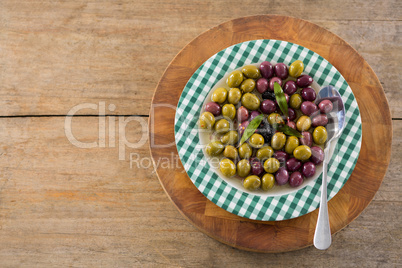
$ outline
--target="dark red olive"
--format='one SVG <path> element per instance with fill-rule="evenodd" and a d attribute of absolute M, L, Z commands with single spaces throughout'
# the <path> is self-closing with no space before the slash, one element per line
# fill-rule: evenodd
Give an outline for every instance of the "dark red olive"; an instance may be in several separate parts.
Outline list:
<path fill-rule="evenodd" d="M 261 114 L 260 112 L 256 111 L 252 111 L 250 115 L 249 121 L 251 121 L 256 117 Z"/>
<path fill-rule="evenodd" d="M 324 126 L 328 124 L 328 118 L 326 114 L 320 114 L 312 118 L 312 126 L 315 127 L 320 126 Z"/>
<path fill-rule="evenodd" d="M 313 83 L 313 78 L 308 75 L 301 75 L 301 76 L 297 78 L 296 83 L 298 87 L 304 87 L 302 88 L 309 86 Z"/>
<path fill-rule="evenodd" d="M 288 81 L 284 84 L 283 89 L 284 93 L 289 94 L 287 95 L 291 95 L 293 94 L 297 91 L 297 87 L 296 82 L 295 82 L 291 80 Z"/>
<path fill-rule="evenodd" d="M 310 162 L 306 162 L 306 164 L 305 162 L 302 168 L 302 174 L 307 178 L 314 176 L 315 172 L 316 172 L 316 168 L 314 164 L 315 163 Z"/>
<path fill-rule="evenodd" d="M 289 107 L 288 110 L 288 120 L 293 121 L 295 120 L 297 115 L 296 114 L 296 113 L 294 109 Z"/>
<path fill-rule="evenodd" d="M 321 148 L 317 146 L 314 146 L 310 148 L 311 150 L 311 155 L 310 160 L 316 165 L 317 165 L 323 162 L 324 158 L 324 152 Z"/>
<path fill-rule="evenodd" d="M 245 128 L 246 129 L 250 122 L 248 121 L 244 121 L 243 123 L 239 124 L 238 131 L 240 136 L 242 136 L 244 132 Z"/>
<path fill-rule="evenodd" d="M 296 123 L 292 121 L 288 121 L 287 124 L 288 126 L 296 130 Z"/>
<path fill-rule="evenodd" d="M 300 186 L 303 182 L 303 177 L 301 173 L 297 171 L 298 172 L 294 172 L 290 175 L 289 180 L 289 185 L 292 187 L 296 187 Z"/>
<path fill-rule="evenodd" d="M 265 78 L 269 79 L 273 77 L 274 73 L 274 69 L 272 64 L 270 62 L 266 61 L 265 61 L 260 64 L 260 69 L 261 75 Z"/>
<path fill-rule="evenodd" d="M 288 154 L 286 152 L 282 151 L 275 151 L 273 157 L 277 159 L 280 163 L 282 165 L 284 165 L 288 159 Z"/>
<path fill-rule="evenodd" d="M 210 102 L 206 104 L 205 105 L 205 111 L 212 113 L 215 116 L 219 116 L 221 113 L 221 107 L 218 103 L 214 102 Z"/>
<path fill-rule="evenodd" d="M 288 68 L 286 64 L 282 63 L 277 63 L 274 67 L 274 72 L 276 76 L 283 80 L 287 78 L 288 76 Z"/>
<path fill-rule="evenodd" d="M 259 78 L 256 83 L 256 88 L 258 92 L 262 94 L 264 92 L 268 89 L 269 83 L 267 79 L 265 78 Z"/>
<path fill-rule="evenodd" d="M 301 95 L 304 100 L 310 101 L 314 101 L 316 98 L 316 92 L 311 87 L 308 87 L 303 89 L 302 88 Z"/>
<path fill-rule="evenodd" d="M 303 137 L 304 138 L 299 138 L 300 142 L 301 145 L 305 145 L 309 147 L 311 147 L 313 143 L 312 134 L 309 132 L 305 131 L 301 133 Z"/>
<path fill-rule="evenodd" d="M 261 104 L 260 109 L 262 113 L 266 114 L 270 114 L 276 111 L 276 105 L 274 101 L 270 100 L 264 100 Z"/>
<path fill-rule="evenodd" d="M 302 113 L 309 116 L 317 112 L 318 110 L 318 108 L 316 104 L 312 102 L 308 101 L 304 101 L 301 105 L 301 109 Z"/>
<path fill-rule="evenodd" d="M 300 169 L 302 165 L 302 162 L 299 160 L 295 158 L 291 158 L 286 161 L 286 166 L 288 171 L 292 172 L 296 171 Z"/>
<path fill-rule="evenodd" d="M 333 105 L 331 101 L 329 100 L 324 100 L 320 102 L 318 106 L 320 110 L 321 113 L 328 113 L 332 111 L 333 107 Z"/>
<path fill-rule="evenodd" d="M 249 116 L 249 112 L 245 107 L 241 106 L 237 111 L 237 119 L 239 123 L 243 122 L 247 120 Z"/>
<path fill-rule="evenodd" d="M 275 179 L 278 185 L 283 185 L 287 183 L 289 179 L 289 174 L 285 167 L 281 167 L 276 173 L 275 175 Z"/>
<path fill-rule="evenodd" d="M 256 158 L 252 158 L 250 161 L 251 167 L 251 173 L 254 175 L 260 176 L 263 172 L 264 171 L 262 163 Z"/>
<path fill-rule="evenodd" d="M 273 77 L 269 82 L 269 87 L 271 91 L 274 91 L 274 83 L 277 82 L 281 87 L 282 85 L 282 81 L 281 79 L 277 77 Z"/>

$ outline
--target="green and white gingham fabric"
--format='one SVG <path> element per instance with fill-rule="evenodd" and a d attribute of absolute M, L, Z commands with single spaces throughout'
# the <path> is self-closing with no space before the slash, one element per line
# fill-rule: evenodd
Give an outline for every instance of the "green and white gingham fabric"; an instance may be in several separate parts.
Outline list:
<path fill-rule="evenodd" d="M 201 109 L 206 97 L 213 86 L 228 72 L 248 64 L 259 63 L 263 61 L 282 62 L 289 66 L 294 60 L 303 60 L 305 67 L 305 72 L 312 76 L 319 86 L 331 85 L 336 87 L 339 91 L 345 104 L 346 114 L 346 127 L 338 141 L 334 154 L 329 164 L 328 175 L 330 179 L 328 185 L 328 198 L 330 199 L 337 194 L 352 173 L 359 155 L 362 135 L 360 114 L 357 103 L 351 89 L 340 73 L 326 60 L 319 55 L 308 49 L 292 43 L 276 40 L 254 40 L 233 45 L 219 52 L 207 60 L 190 78 L 183 91 L 177 107 L 175 119 L 175 137 L 178 153 L 185 169 L 189 177 L 202 194 L 217 205 L 230 212 L 245 218 L 266 221 L 276 221 L 289 219 L 301 216 L 314 210 L 319 206 L 320 187 L 322 179 L 322 174 L 313 184 L 287 195 L 270 197 L 247 193 L 230 185 L 217 175 L 210 167 L 199 144 L 197 124 Z"/>

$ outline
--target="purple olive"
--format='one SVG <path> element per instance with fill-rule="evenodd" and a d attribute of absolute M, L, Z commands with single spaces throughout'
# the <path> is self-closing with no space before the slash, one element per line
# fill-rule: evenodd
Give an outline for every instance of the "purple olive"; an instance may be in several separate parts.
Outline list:
<path fill-rule="evenodd" d="M 244 121 L 243 123 L 239 124 L 238 130 L 240 138 L 243 134 L 245 129 L 246 129 L 250 122 L 248 121 Z"/>
<path fill-rule="evenodd" d="M 288 120 L 293 121 L 295 120 L 297 115 L 296 114 L 296 113 L 294 109 L 289 107 L 288 110 Z"/>
<path fill-rule="evenodd" d="M 284 165 L 288 159 L 288 154 L 286 152 L 282 151 L 275 151 L 273 157 L 277 159 L 280 163 L 282 165 Z"/>
<path fill-rule="evenodd" d="M 311 162 L 317 165 L 323 162 L 324 158 L 324 152 L 321 148 L 317 146 L 314 146 L 310 148 L 311 150 L 311 156 L 310 158 Z"/>
<path fill-rule="evenodd" d="M 221 113 L 221 107 L 218 103 L 214 102 L 210 102 L 205 105 L 205 111 L 212 113 L 215 116 L 219 116 Z"/>
<path fill-rule="evenodd" d="M 332 111 L 333 109 L 333 105 L 331 101 L 329 100 L 324 100 L 320 102 L 318 106 L 320 110 L 321 113 L 328 113 Z"/>
<path fill-rule="evenodd" d="M 252 111 L 250 115 L 249 121 L 251 121 L 256 117 L 261 114 L 260 112 L 256 111 Z"/>
<path fill-rule="evenodd" d="M 276 76 L 283 80 L 287 78 L 288 76 L 288 68 L 286 64 L 282 63 L 277 63 L 274 67 L 274 71 Z"/>
<path fill-rule="evenodd" d="M 296 171 L 300 169 L 302 165 L 302 162 L 299 160 L 295 158 L 291 158 L 287 160 L 286 163 L 287 170 L 292 172 Z"/>
<path fill-rule="evenodd" d="M 268 89 L 269 84 L 267 79 L 265 78 L 259 78 L 256 82 L 256 88 L 258 92 L 262 94 L 264 92 Z"/>
<path fill-rule="evenodd" d="M 303 177 L 301 173 L 297 171 L 297 172 L 292 173 L 290 176 L 289 181 L 289 185 L 292 187 L 296 187 L 300 186 L 303 182 Z"/>
<path fill-rule="evenodd" d="M 292 121 L 288 121 L 287 124 L 288 126 L 296 130 L 296 123 Z"/>
<path fill-rule="evenodd" d="M 237 111 L 237 119 L 239 123 L 241 123 L 247 120 L 249 116 L 249 112 L 245 107 L 241 106 Z"/>
<path fill-rule="evenodd" d="M 288 81 L 284 84 L 283 89 L 284 93 L 289 94 L 287 95 L 291 95 L 293 94 L 297 91 L 297 87 L 296 82 L 295 82 L 291 80 Z"/>
<path fill-rule="evenodd" d="M 266 61 L 265 61 L 260 64 L 260 69 L 261 75 L 265 78 L 269 79 L 273 77 L 274 73 L 274 69 L 272 64 L 270 62 Z"/>
<path fill-rule="evenodd" d="M 300 142 L 301 145 L 305 145 L 309 147 L 311 147 L 313 143 L 312 134 L 309 132 L 305 131 L 300 134 L 304 137 L 303 138 L 299 138 Z"/>
<path fill-rule="evenodd" d="M 277 82 L 281 87 L 282 85 L 282 81 L 281 79 L 277 77 L 273 77 L 269 82 L 269 87 L 271 91 L 274 91 L 274 83 Z"/>
<path fill-rule="evenodd" d="M 297 78 L 296 83 L 298 87 L 304 87 L 302 88 L 309 86 L 313 83 L 313 78 L 308 75 L 301 75 L 301 76 Z"/>
<path fill-rule="evenodd" d="M 305 162 L 302 168 L 302 174 L 307 178 L 314 176 L 315 172 L 316 172 L 316 168 L 314 164 L 315 163 L 310 162 L 306 162 L 306 164 Z"/>
<path fill-rule="evenodd" d="M 274 112 L 275 112 L 276 108 L 275 102 L 271 100 L 265 100 L 261 103 L 260 110 L 265 114 L 270 114 Z"/>
<path fill-rule="evenodd" d="M 254 175 L 260 176 L 263 172 L 264 171 L 262 163 L 257 159 L 256 158 L 252 158 L 250 161 L 251 167 L 251 173 Z"/>
<path fill-rule="evenodd" d="M 316 92 L 311 87 L 308 87 L 303 89 L 302 88 L 301 95 L 304 100 L 310 101 L 314 101 L 316 98 Z"/>
<path fill-rule="evenodd" d="M 309 116 L 317 112 L 318 110 L 318 108 L 316 104 L 312 102 L 308 101 L 304 101 L 301 105 L 301 109 L 302 113 Z"/>
<path fill-rule="evenodd" d="M 326 114 L 320 114 L 312 118 L 312 126 L 315 127 L 320 126 L 324 126 L 328 124 L 328 118 Z"/>
<path fill-rule="evenodd" d="M 283 185 L 287 183 L 289 179 L 289 174 L 286 168 L 282 167 L 276 172 L 275 177 L 275 179 L 278 185 Z"/>

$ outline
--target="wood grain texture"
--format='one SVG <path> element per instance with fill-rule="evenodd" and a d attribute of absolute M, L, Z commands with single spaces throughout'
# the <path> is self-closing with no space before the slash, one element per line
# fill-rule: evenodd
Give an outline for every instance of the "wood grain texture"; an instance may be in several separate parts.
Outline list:
<path fill-rule="evenodd" d="M 326 30 L 306 21 L 284 16 L 254 16 L 233 20 L 215 27 L 199 36 L 183 49 L 170 64 L 161 79 L 155 92 L 152 104 L 155 112 L 150 118 L 156 129 L 150 131 L 150 137 L 155 136 L 156 144 L 163 142 L 174 142 L 174 121 L 175 111 L 171 109 L 157 109 L 158 104 L 167 104 L 176 106 L 184 86 L 197 68 L 210 57 L 222 49 L 236 43 L 257 39 L 279 39 L 299 44 L 313 50 L 328 60 L 339 70 L 351 87 L 359 106 L 362 120 L 362 145 L 359 158 L 352 174 L 345 185 L 329 203 L 331 231 L 335 233 L 355 219 L 371 201 L 379 187 L 387 169 L 390 159 L 392 135 L 392 126 L 390 113 L 387 101 L 380 83 L 366 61 L 351 47 L 343 40 Z M 318 210 L 298 218 L 279 222 L 265 222 L 248 220 L 234 215 L 215 206 L 194 187 L 181 165 L 179 170 L 156 167 L 157 174 L 165 190 L 180 212 L 201 230 L 220 241 L 237 248 L 262 252 L 278 252 L 295 250 L 311 245 L 313 239 Z M 174 146 L 162 148 L 150 146 L 151 153 L 155 162 L 177 151 Z"/>

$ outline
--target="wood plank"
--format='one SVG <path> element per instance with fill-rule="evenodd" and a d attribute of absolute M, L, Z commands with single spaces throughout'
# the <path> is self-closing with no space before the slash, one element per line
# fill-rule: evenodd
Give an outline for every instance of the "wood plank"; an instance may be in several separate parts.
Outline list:
<path fill-rule="evenodd" d="M 90 3 L 69 0 L 62 3 L 41 1 L 25 2 L 1 1 L 0 6 L 0 116 L 25 115 L 65 115 L 73 107 L 80 104 L 105 102 L 117 106 L 114 111 L 107 110 L 107 114 L 134 115 L 147 115 L 154 90 L 165 68 L 181 48 L 202 32 L 223 22 L 240 16 L 268 13 L 284 14 L 307 19 L 339 35 L 357 49 L 373 68 L 382 83 L 390 103 L 393 117 L 402 118 L 400 87 L 397 73 L 389 70 L 397 70 L 401 60 L 401 16 L 394 10 L 401 10 L 400 1 L 390 0 L 385 3 L 373 0 L 352 2 L 344 0 L 332 3 L 325 3 L 325 9 L 319 5 L 311 5 L 307 2 L 293 2 L 269 4 L 264 1 L 242 1 L 242 6 L 253 6 L 252 11 L 243 8 L 227 10 L 225 2 L 199 3 L 184 1 L 147 2 L 105 1 Z M 95 109 L 78 110 L 78 114 L 99 114 Z M 323 12 L 328 19 L 322 17 Z"/>
<path fill-rule="evenodd" d="M 362 214 L 347 227 L 334 236 L 332 246 L 326 251 L 319 251 L 312 247 L 297 251 L 270 255 L 247 252 L 232 248 L 218 242 L 199 231 L 183 218 L 167 198 L 154 173 L 147 169 L 130 168 L 128 159 L 119 162 L 117 148 L 104 148 L 82 149 L 73 146 L 67 139 L 64 132 L 64 118 L 46 118 L 0 118 L 0 137 L 2 141 L 0 168 L 0 260 L 1 266 L 70 266 L 74 267 L 91 266 L 192 266 L 263 266 L 268 263 L 273 266 L 319 266 L 323 263 L 339 267 L 396 267 L 400 262 L 401 232 L 401 187 L 399 181 L 400 168 L 398 163 L 402 162 L 402 121 L 394 121 L 394 133 L 392 161 L 383 183 L 374 200 Z M 93 141 L 98 138 L 98 119 L 91 117 L 73 118 L 73 132 L 79 140 Z M 128 126 L 127 137 L 130 141 L 138 140 L 141 134 L 133 122 L 132 127 Z M 141 148 L 126 151 L 139 153 L 143 157 L 150 157 L 147 143 Z"/>

